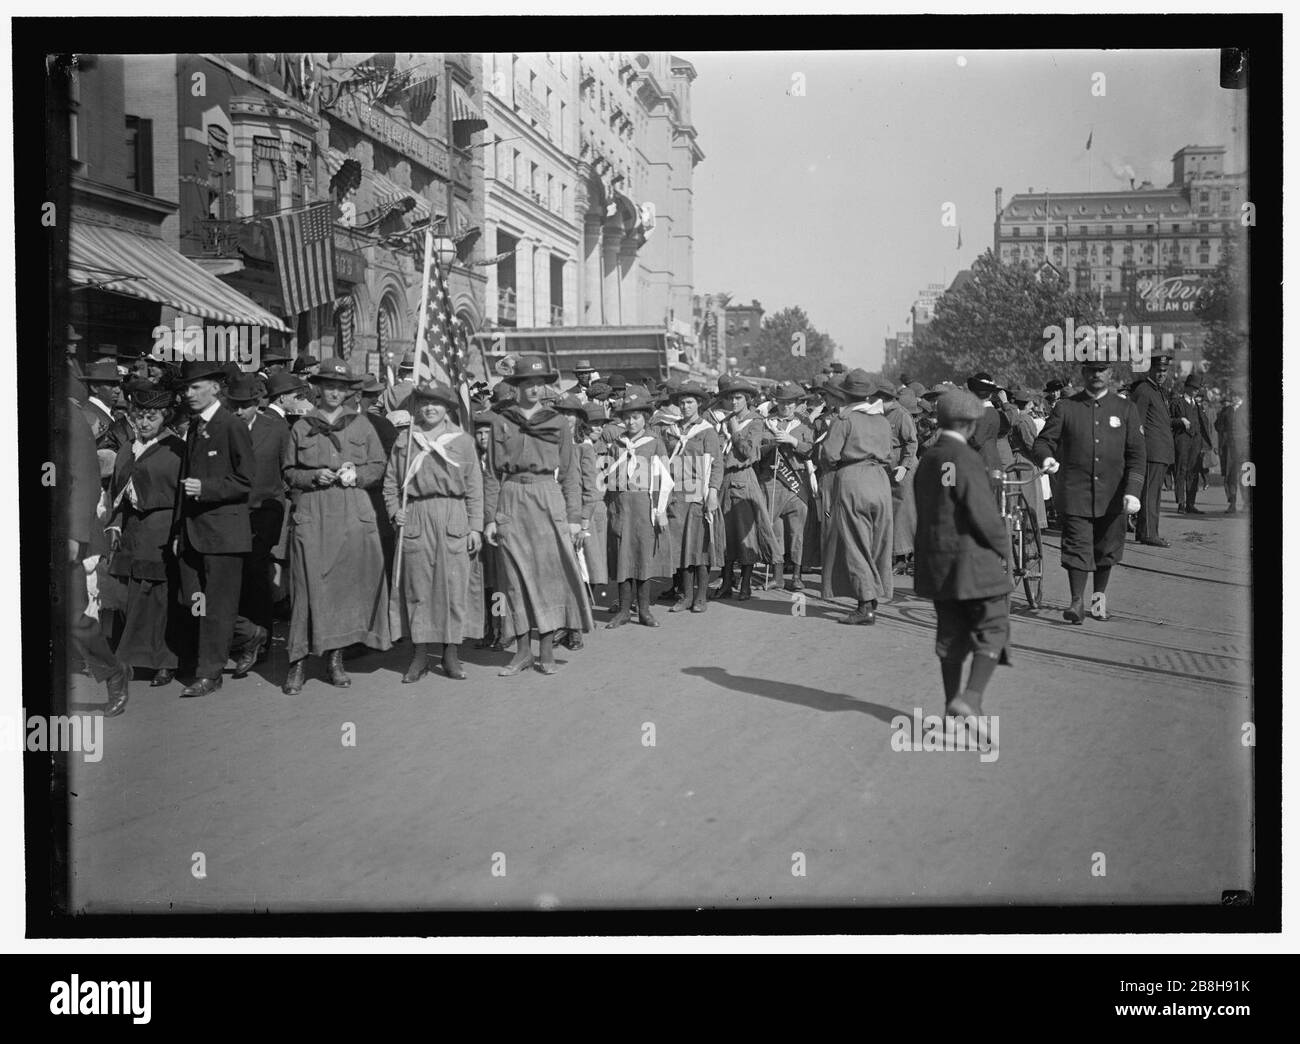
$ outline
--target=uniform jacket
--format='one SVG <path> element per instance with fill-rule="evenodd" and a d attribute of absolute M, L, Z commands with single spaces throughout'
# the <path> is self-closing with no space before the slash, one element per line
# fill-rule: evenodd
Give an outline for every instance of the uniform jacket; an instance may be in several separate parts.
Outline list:
<path fill-rule="evenodd" d="M 1173 430 L 1168 400 L 1163 390 L 1148 376 L 1132 385 L 1129 393 L 1130 399 L 1138 410 L 1145 436 L 1148 463 L 1164 463 L 1171 466 L 1174 462 Z"/>
<path fill-rule="evenodd" d="M 1171 401 L 1170 414 L 1173 426 L 1175 442 L 1188 439 L 1197 440 L 1203 448 L 1209 448 L 1212 444 L 1212 432 L 1208 417 L 1203 407 L 1197 400 L 1187 401 L 1186 397 L 1180 394 Z M 1180 423 L 1180 419 L 1188 419 L 1189 428 Z"/>
<path fill-rule="evenodd" d="M 918 465 L 918 436 L 915 422 L 910 414 L 896 401 L 886 402 L 885 415 L 890 424 L 893 435 L 891 450 L 891 466 L 895 468 L 902 466 L 913 472 Z"/>
<path fill-rule="evenodd" d="M 938 601 L 982 599 L 1007 594 L 1012 588 L 1006 565 L 1010 552 L 1006 523 L 999 512 L 983 458 L 957 438 L 941 435 L 937 443 L 921 459 L 914 478 L 917 520 L 914 546 L 915 594 Z"/>
<path fill-rule="evenodd" d="M 173 516 L 173 532 L 182 538 L 182 545 L 207 554 L 237 554 L 251 550 L 251 534 L 248 503 L 256 467 L 251 437 L 247 425 L 223 406 L 218 406 L 210 421 L 204 426 L 197 415 L 191 418 Z M 187 496 L 183 490 L 186 478 L 200 479 L 202 489 L 198 498 Z"/>
<path fill-rule="evenodd" d="M 1040 466 L 1050 456 L 1061 464 L 1054 499 L 1058 500 L 1057 509 L 1065 514 L 1087 517 L 1100 517 L 1121 509 L 1123 495 L 1140 496 L 1145 476 L 1145 439 L 1137 409 L 1130 400 L 1108 393 L 1095 400 L 1082 391 L 1057 404 L 1033 445 L 1034 462 Z"/>
<path fill-rule="evenodd" d="M 501 521 L 496 518 L 501 479 L 515 473 L 549 474 L 557 478 L 564 497 L 567 520 L 570 524 L 580 524 L 582 517 L 582 490 L 580 454 L 576 449 L 566 417 L 543 405 L 528 419 L 516 406 L 510 406 L 493 425 L 490 454 L 492 467 L 484 477 L 484 508 L 486 521 Z"/>

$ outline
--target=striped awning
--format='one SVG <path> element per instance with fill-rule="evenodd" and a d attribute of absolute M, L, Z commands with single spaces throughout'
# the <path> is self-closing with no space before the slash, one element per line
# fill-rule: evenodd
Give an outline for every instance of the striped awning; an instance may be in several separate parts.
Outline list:
<path fill-rule="evenodd" d="M 174 308 L 186 314 L 224 323 L 241 324 L 292 332 L 280 319 L 208 272 L 199 265 L 159 240 L 121 229 L 75 222 L 71 226 L 69 278 L 74 284 L 96 287 L 112 293 L 132 296 Z"/>
<path fill-rule="evenodd" d="M 372 202 L 371 209 L 378 209 L 406 198 L 411 198 L 416 202 L 410 213 L 412 223 L 428 220 L 432 217 L 433 207 L 414 189 L 402 187 L 387 177 L 373 170 L 363 168 L 362 173 L 363 183 L 368 183 Z M 347 155 L 332 146 L 325 156 L 331 178 L 341 169 L 344 162 L 348 159 Z"/>
<path fill-rule="evenodd" d="M 488 124 L 461 85 L 453 82 L 452 99 L 452 112 L 453 122 L 459 125 L 458 129 L 464 134 L 468 134 L 487 129 Z"/>

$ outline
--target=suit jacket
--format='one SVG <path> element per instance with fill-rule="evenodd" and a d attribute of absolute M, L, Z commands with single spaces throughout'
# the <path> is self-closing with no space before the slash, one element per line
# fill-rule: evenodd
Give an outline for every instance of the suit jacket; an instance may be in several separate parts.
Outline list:
<path fill-rule="evenodd" d="M 983 457 L 973 449 L 950 436 L 940 436 L 939 440 L 920 460 L 914 479 L 917 518 L 914 551 L 916 595 L 936 600 L 963 600 L 987 598 L 1009 593 L 1012 586 L 1006 563 L 1011 554 L 1005 520 L 1000 516 Z"/>
<path fill-rule="evenodd" d="M 1057 510 L 1065 514 L 1096 518 L 1120 510 L 1124 494 L 1139 497 L 1144 484 L 1146 463 L 1146 443 L 1137 409 L 1130 400 L 1108 393 L 1095 400 L 1082 391 L 1058 403 L 1033 445 L 1034 462 L 1040 466 L 1049 457 L 1055 458 L 1061 466 L 1053 498 L 1058 500 Z"/>
<path fill-rule="evenodd" d="M 1212 444 L 1212 432 L 1208 417 L 1203 407 L 1195 399 L 1189 404 L 1181 393 L 1171 403 L 1170 414 L 1174 427 L 1175 441 L 1191 439 L 1199 441 L 1201 448 L 1209 448 Z M 1181 419 L 1188 419 L 1189 427 L 1180 423 Z"/>
<path fill-rule="evenodd" d="M 1248 457 L 1250 451 L 1249 420 L 1244 403 L 1241 407 L 1226 406 L 1221 409 L 1214 422 L 1214 427 L 1219 436 L 1219 456 L 1225 460 L 1231 456 Z"/>
<path fill-rule="evenodd" d="M 103 524 L 96 513 L 102 491 L 99 464 L 92 421 L 73 399 L 67 402 L 68 449 L 68 538 L 81 544 L 80 553 L 82 559 L 107 551 L 107 544 Z"/>
<path fill-rule="evenodd" d="M 249 503 L 256 466 L 251 436 L 246 424 L 224 407 L 219 406 L 200 435 L 201 418 L 191 417 L 173 517 L 173 532 L 181 538 L 183 546 L 208 554 L 241 554 L 251 550 Z M 198 478 L 201 483 L 201 494 L 196 499 L 185 494 L 183 481 L 188 478 Z"/>
<path fill-rule="evenodd" d="M 1001 468 L 1003 463 L 998 444 L 999 438 L 1007 433 L 1010 426 L 1000 411 L 995 408 L 986 406 L 968 440 L 969 444 L 984 459 L 986 469 Z"/>
<path fill-rule="evenodd" d="M 1168 400 L 1164 392 L 1149 376 L 1132 384 L 1129 392 L 1130 400 L 1138 410 L 1145 436 L 1148 463 L 1164 463 L 1171 466 L 1174 462 L 1174 433 L 1169 410 Z"/>
<path fill-rule="evenodd" d="M 282 459 L 290 436 L 288 423 L 275 412 L 264 412 L 256 415 L 249 431 L 251 439 L 255 464 L 253 480 L 249 498 L 249 509 L 256 509 L 269 500 L 286 501 L 286 491 L 282 471 Z"/>

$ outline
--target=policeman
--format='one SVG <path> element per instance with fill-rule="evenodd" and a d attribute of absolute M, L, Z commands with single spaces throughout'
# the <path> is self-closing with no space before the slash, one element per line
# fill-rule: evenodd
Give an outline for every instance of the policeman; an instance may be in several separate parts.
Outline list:
<path fill-rule="evenodd" d="M 1166 470 L 1174 463 L 1174 442 L 1167 399 L 1163 387 L 1172 358 L 1170 353 L 1159 352 L 1152 355 L 1150 371 L 1130 386 L 1129 397 L 1139 412 L 1145 437 L 1146 467 L 1141 496 L 1141 508 L 1136 518 L 1136 533 L 1139 543 L 1168 548 L 1169 542 L 1159 534 L 1161 494 Z"/>
<path fill-rule="evenodd" d="M 1094 573 L 1092 616 L 1102 621 L 1109 619 L 1104 596 L 1112 566 L 1122 560 L 1127 516 L 1141 507 L 1139 497 L 1145 475 L 1145 443 L 1140 417 L 1132 402 L 1109 393 L 1110 363 L 1104 360 L 1083 361 L 1084 390 L 1059 402 L 1033 445 L 1034 460 L 1049 474 L 1060 472 L 1057 510 L 1061 520 L 1061 561 L 1069 576 L 1072 600 L 1063 617 L 1071 623 L 1082 624 L 1088 573 Z"/>

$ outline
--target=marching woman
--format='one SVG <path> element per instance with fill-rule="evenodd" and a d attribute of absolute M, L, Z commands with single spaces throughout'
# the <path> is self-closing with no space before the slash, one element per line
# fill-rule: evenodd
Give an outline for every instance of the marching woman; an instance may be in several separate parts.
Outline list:
<path fill-rule="evenodd" d="M 656 404 L 646 388 L 629 384 L 619 411 L 627 428 L 626 433 L 613 448 L 614 456 L 607 472 L 607 484 L 613 495 L 610 500 L 609 529 L 616 552 L 609 561 L 611 577 L 619 583 L 619 609 L 606 625 L 609 629 L 629 624 L 634 591 L 640 624 L 650 627 L 660 626 L 650 611 L 650 580 L 673 574 L 674 561 L 667 512 L 673 486 L 662 440 L 647 429 Z"/>
<path fill-rule="evenodd" d="M 184 442 L 165 427 L 171 412 L 172 392 L 149 385 L 133 391 L 130 417 L 136 437 L 118 450 L 110 490 L 112 513 L 108 533 L 118 541 L 108 571 L 125 586 L 124 620 L 115 655 L 128 667 L 153 669 L 152 687 L 168 684 L 178 663 L 177 652 L 181 638 L 176 619 L 179 582 L 176 561 L 169 547 L 172 516 L 185 448 Z"/>
<path fill-rule="evenodd" d="M 607 583 L 603 575 L 599 581 L 592 574 L 591 562 L 592 558 L 591 519 L 597 504 L 603 509 L 603 493 L 598 482 L 597 461 L 587 433 L 587 405 L 576 392 L 567 392 L 550 406 L 565 418 L 574 444 L 574 451 L 578 458 L 581 490 L 581 529 L 575 541 L 575 551 L 580 557 L 580 575 L 586 569 L 585 577 L 588 584 Z M 559 643 L 574 651 L 582 649 L 584 642 L 580 631 L 570 629 L 555 637 Z M 599 565 L 603 570 L 603 560 Z"/>
<path fill-rule="evenodd" d="M 847 624 L 874 624 L 877 601 L 893 597 L 892 550 L 893 506 L 888 468 L 891 464 L 892 431 L 880 400 L 868 402 L 878 389 L 865 371 L 857 368 L 847 374 L 839 390 L 849 403 L 832 423 L 821 450 L 821 461 L 836 473 L 832 487 L 830 516 L 823 534 L 822 598 L 854 597 L 857 608 L 839 622 Z"/>
<path fill-rule="evenodd" d="M 318 405 L 294 422 L 285 454 L 284 475 L 293 499 L 291 572 L 292 608 L 288 641 L 289 671 L 281 691 L 290 695 L 302 692 L 307 654 L 328 655 L 328 679 L 336 687 L 348 687 L 351 681 L 343 669 L 343 649 L 356 642 L 381 651 L 390 648 L 388 583 L 375 509 L 367 490 L 383 480 L 386 463 L 378 433 L 364 415 L 344 407 L 344 402 L 361 382 L 341 358 L 327 359 L 309 380 L 318 388 Z"/>
<path fill-rule="evenodd" d="M 683 416 L 678 426 L 679 438 L 669 455 L 669 469 L 675 480 L 669 512 L 669 525 L 680 598 L 668 611 L 705 613 L 706 609 L 710 565 L 722 565 L 721 525 L 718 517 L 719 497 L 723 476 L 720 441 L 716 429 L 701 415 L 710 395 L 704 386 L 695 382 L 687 382 L 670 389 L 670 397 Z"/>
<path fill-rule="evenodd" d="M 741 583 L 737 601 L 751 598 L 751 577 L 754 564 L 761 558 L 772 559 L 775 541 L 762 490 L 755 473 L 755 465 L 761 456 L 764 416 L 750 407 L 758 398 L 758 389 L 743 378 L 726 375 L 719 381 L 719 393 L 730 412 L 722 429 L 724 474 L 721 489 L 721 505 L 725 521 L 726 560 L 721 585 L 716 597 L 724 600 L 733 597 L 735 563 L 741 565 Z"/>
<path fill-rule="evenodd" d="M 518 402 L 503 408 L 492 430 L 491 468 L 485 478 L 485 541 L 498 549 L 497 580 L 506 599 L 506 624 L 516 637 L 516 654 L 499 675 L 514 676 L 534 664 L 529 631 L 539 631 L 538 671 L 548 675 L 556 673 L 553 644 L 555 629 L 590 631 L 592 620 L 573 544 L 581 529 L 581 466 L 564 416 L 540 404 L 548 385 L 560 379 L 541 356 L 521 356 L 507 380 L 518 388 Z"/>
<path fill-rule="evenodd" d="M 477 648 L 505 649 L 500 618 L 493 615 L 493 605 L 498 588 L 497 577 L 497 550 L 482 542 L 477 556 L 473 560 L 472 567 L 473 577 L 470 583 L 479 585 L 483 593 L 483 636 L 476 643 Z M 485 480 L 490 467 L 490 454 L 492 443 L 492 430 L 498 415 L 489 409 L 481 409 L 474 413 L 474 434 L 481 477 Z"/>
<path fill-rule="evenodd" d="M 401 543 L 400 583 L 391 596 L 391 628 L 394 635 L 409 634 L 412 644 L 412 660 L 401 681 L 414 684 L 428 672 L 429 644 L 442 645 L 442 672 L 452 679 L 467 677 L 458 657 L 461 641 L 483 635 L 482 587 L 474 590 L 472 560 L 480 548 L 483 520 L 483 479 L 474 438 L 456 424 L 450 414 L 460 406 L 456 392 L 448 386 L 421 382 L 411 393 L 412 424 L 399 434 L 384 475 L 383 500 Z"/>

